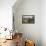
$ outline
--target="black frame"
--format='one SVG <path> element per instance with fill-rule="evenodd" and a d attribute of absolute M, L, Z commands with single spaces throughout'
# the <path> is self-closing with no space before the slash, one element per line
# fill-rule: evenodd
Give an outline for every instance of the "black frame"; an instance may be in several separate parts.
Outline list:
<path fill-rule="evenodd" d="M 34 24 L 35 22 L 35 15 L 23 15 L 22 18 L 22 24 Z"/>

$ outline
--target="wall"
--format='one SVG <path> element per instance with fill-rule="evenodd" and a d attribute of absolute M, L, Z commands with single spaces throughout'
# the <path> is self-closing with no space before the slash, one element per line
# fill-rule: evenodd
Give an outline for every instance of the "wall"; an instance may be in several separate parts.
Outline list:
<path fill-rule="evenodd" d="M 12 8 L 13 4 L 17 1 L 15 0 L 0 0 L 0 27 L 6 27 L 10 29 L 12 28 Z"/>
<path fill-rule="evenodd" d="M 42 42 L 42 46 L 46 46 L 46 0 L 42 0 L 41 3 L 42 3 L 41 6 L 41 16 L 42 14 L 41 19 L 41 36 L 42 40 L 41 38 Z"/>
<path fill-rule="evenodd" d="M 13 11 L 14 17 L 15 23 L 14 21 L 15 26 L 15 30 L 18 30 L 18 32 L 22 32 L 25 38 L 31 39 L 35 41 L 36 45 L 37 46 L 41 46 L 41 1 L 39 0 L 23 0 L 18 6 L 17 4 L 17 8 L 15 4 L 13 7 Z M 22 15 L 35 15 L 35 24 L 22 24 Z"/>

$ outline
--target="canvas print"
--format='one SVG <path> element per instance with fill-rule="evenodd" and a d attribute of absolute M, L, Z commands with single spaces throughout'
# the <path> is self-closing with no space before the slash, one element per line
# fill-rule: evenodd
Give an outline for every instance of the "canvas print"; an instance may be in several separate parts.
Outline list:
<path fill-rule="evenodd" d="M 34 24 L 35 22 L 35 15 L 23 15 L 22 18 L 22 24 Z"/>

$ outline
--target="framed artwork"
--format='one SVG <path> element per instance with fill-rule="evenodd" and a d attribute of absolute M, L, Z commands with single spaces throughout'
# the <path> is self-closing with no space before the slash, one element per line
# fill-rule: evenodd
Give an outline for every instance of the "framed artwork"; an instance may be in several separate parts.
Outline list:
<path fill-rule="evenodd" d="M 22 18 L 22 24 L 34 24 L 35 22 L 35 15 L 23 15 Z"/>

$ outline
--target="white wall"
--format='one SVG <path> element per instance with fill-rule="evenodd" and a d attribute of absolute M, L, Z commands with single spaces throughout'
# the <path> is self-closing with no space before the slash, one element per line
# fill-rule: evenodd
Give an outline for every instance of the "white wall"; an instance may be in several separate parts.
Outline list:
<path fill-rule="evenodd" d="M 41 34 L 42 42 L 42 46 L 46 46 L 46 0 L 42 0 L 41 3 L 42 3 L 41 8 Z"/>
<path fill-rule="evenodd" d="M 6 27 L 10 29 L 12 28 L 12 8 L 13 4 L 17 1 L 15 0 L 0 0 L 0 27 Z"/>
<path fill-rule="evenodd" d="M 14 17 L 15 21 L 14 24 L 15 22 L 15 29 L 19 30 L 18 31 L 18 32 L 22 32 L 23 33 L 25 38 L 28 37 L 26 38 L 31 39 L 35 41 L 36 45 L 37 46 L 42 46 L 40 45 L 41 43 L 41 1 L 39 0 L 23 0 L 23 2 L 19 3 L 21 4 L 16 7 L 16 5 L 14 5 L 13 9 L 14 15 L 15 19 Z M 35 24 L 22 24 L 22 15 L 35 15 Z"/>

